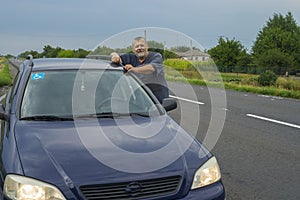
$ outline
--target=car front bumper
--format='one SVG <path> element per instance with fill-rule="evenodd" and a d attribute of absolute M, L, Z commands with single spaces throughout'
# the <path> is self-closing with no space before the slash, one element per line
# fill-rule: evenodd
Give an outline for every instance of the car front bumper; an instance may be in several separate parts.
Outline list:
<path fill-rule="evenodd" d="M 191 190 L 185 197 L 180 199 L 181 200 L 226 200 L 225 194 L 225 190 L 223 184 L 220 182 L 213 184 L 200 189 Z"/>

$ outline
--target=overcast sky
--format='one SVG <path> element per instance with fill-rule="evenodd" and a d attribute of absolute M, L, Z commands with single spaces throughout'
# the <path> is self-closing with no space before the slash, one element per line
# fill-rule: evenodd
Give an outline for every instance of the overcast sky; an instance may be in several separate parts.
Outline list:
<path fill-rule="evenodd" d="M 147 30 L 147 38 L 154 39 L 154 34 L 159 35 L 159 28 L 165 36 L 160 42 L 164 42 L 167 47 L 173 45 L 184 44 L 189 45 L 189 40 L 185 41 L 180 35 L 196 42 L 204 49 L 209 49 L 217 45 L 218 38 L 222 36 L 240 41 L 246 48 L 250 49 L 259 31 L 266 23 L 268 19 L 273 17 L 274 13 L 286 14 L 291 11 L 299 27 L 300 23 L 300 0 L 175 0 L 28 0 L 24 1 L 20 0 L 1 0 L 0 17 L 0 54 L 8 54 L 17 55 L 27 50 L 34 50 L 41 52 L 45 45 L 57 46 L 67 49 L 76 49 L 80 48 L 91 50 L 100 44 L 107 44 L 103 41 L 119 38 L 120 47 L 128 46 L 132 37 L 145 34 L 143 30 Z M 121 37 L 126 33 L 131 33 L 125 39 Z M 136 33 L 131 30 L 138 30 Z"/>

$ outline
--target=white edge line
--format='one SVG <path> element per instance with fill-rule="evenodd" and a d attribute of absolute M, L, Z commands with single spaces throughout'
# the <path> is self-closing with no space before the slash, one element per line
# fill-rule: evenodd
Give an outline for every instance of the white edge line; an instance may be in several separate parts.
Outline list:
<path fill-rule="evenodd" d="M 281 121 L 268 118 L 255 115 L 251 114 L 246 114 L 247 116 L 263 120 L 272 122 L 288 126 L 300 129 L 300 125 L 297 125 Z"/>
<path fill-rule="evenodd" d="M 192 103 L 199 104 L 199 105 L 203 105 L 205 103 L 201 102 L 195 101 L 187 99 L 180 97 L 169 95 L 170 97 L 185 101 Z"/>
<path fill-rule="evenodd" d="M 2 101 L 4 99 L 6 95 L 4 95 L 0 97 L 0 101 Z"/>

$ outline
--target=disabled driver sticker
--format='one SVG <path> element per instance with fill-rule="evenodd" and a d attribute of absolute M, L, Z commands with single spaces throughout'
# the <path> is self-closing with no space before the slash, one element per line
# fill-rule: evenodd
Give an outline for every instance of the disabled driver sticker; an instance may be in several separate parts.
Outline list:
<path fill-rule="evenodd" d="M 31 75 L 31 79 L 34 80 L 44 79 L 45 73 L 41 72 L 39 73 L 35 73 Z"/>

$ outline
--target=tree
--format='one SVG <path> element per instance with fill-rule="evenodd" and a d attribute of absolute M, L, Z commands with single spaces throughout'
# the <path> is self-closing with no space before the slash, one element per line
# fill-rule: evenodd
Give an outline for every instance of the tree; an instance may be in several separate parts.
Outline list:
<path fill-rule="evenodd" d="M 79 48 L 79 49 L 74 51 L 76 59 L 77 58 L 86 58 L 86 57 L 90 52 L 90 51 Z"/>
<path fill-rule="evenodd" d="M 300 27 L 296 23 L 290 11 L 286 16 L 279 14 L 274 14 L 273 18 L 269 19 L 266 24 L 261 31 L 259 31 L 258 35 L 252 49 L 255 64 L 261 67 L 265 70 L 271 70 L 278 74 L 283 74 L 287 71 L 292 72 L 300 68 Z"/>
<path fill-rule="evenodd" d="M 62 50 L 58 53 L 58 57 L 61 58 L 75 58 L 76 56 L 75 52 L 72 50 Z"/>
<path fill-rule="evenodd" d="M 162 43 L 151 40 L 152 41 L 147 41 L 148 45 L 149 48 L 158 49 L 164 50 L 164 44 Z"/>
<path fill-rule="evenodd" d="M 58 57 L 58 53 L 62 50 L 63 50 L 62 48 L 58 47 L 55 48 L 49 45 L 45 45 L 43 49 L 43 52 L 41 54 L 42 57 L 50 58 L 54 58 Z"/>
<path fill-rule="evenodd" d="M 164 50 L 163 54 L 162 54 L 164 59 L 178 58 L 178 56 L 175 52 L 168 50 Z"/>
<path fill-rule="evenodd" d="M 35 58 L 40 58 L 40 54 L 36 51 L 30 50 L 32 51 L 26 51 L 18 55 L 19 58 L 24 58 L 25 59 L 29 56 L 27 55 L 32 55 L 34 59 Z"/>
<path fill-rule="evenodd" d="M 262 66 L 264 72 L 266 70 L 270 70 L 277 74 L 281 74 L 282 75 L 291 70 L 291 67 L 287 67 L 290 66 L 294 66 L 295 64 L 295 62 L 292 56 L 284 52 L 278 48 L 271 48 L 262 53 L 258 56 L 257 55 L 255 63 L 259 66 Z"/>
<path fill-rule="evenodd" d="M 110 55 L 113 51 L 114 53 L 114 49 L 104 46 L 99 46 L 90 54 L 97 55 Z"/>
<path fill-rule="evenodd" d="M 115 49 L 115 52 L 122 53 L 132 53 L 132 48 L 133 47 L 129 46 L 125 48 L 119 48 Z"/>
<path fill-rule="evenodd" d="M 210 49 L 208 52 L 216 64 L 219 68 L 220 71 L 229 72 L 233 72 L 237 67 L 246 66 L 250 63 L 251 59 L 243 45 L 238 41 L 234 39 L 230 40 L 231 39 L 226 38 L 226 40 L 222 37 L 220 37 L 217 46 Z"/>

